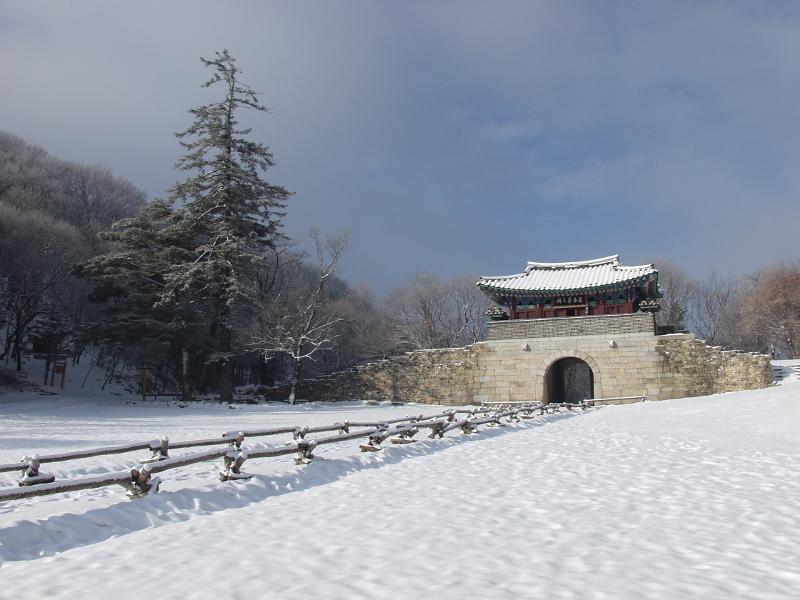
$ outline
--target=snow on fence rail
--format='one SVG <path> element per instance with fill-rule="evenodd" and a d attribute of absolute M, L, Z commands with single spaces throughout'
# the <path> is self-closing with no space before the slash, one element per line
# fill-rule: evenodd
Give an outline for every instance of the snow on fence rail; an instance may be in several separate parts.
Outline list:
<path fill-rule="evenodd" d="M 218 475 L 222 481 L 248 478 L 253 476 L 242 471 L 243 464 L 247 459 L 265 458 L 296 454 L 295 463 L 301 465 L 312 461 L 314 448 L 322 445 L 365 438 L 367 442 L 359 446 L 364 453 L 382 450 L 380 444 L 389 439 L 396 444 L 409 443 L 420 429 L 430 429 L 429 438 L 441 438 L 448 432 L 459 428 L 463 434 L 477 433 L 478 425 L 502 426 L 501 419 L 506 418 L 508 422 L 516 422 L 563 409 L 589 408 L 589 401 L 578 405 L 534 403 L 494 403 L 471 409 L 453 409 L 429 416 L 420 415 L 373 422 L 338 422 L 329 426 L 307 427 L 286 427 L 223 433 L 221 437 L 171 442 L 166 437 L 156 440 L 39 456 L 25 457 L 20 462 L 0 465 L 0 472 L 23 471 L 17 488 L 0 489 L 0 502 L 52 494 L 117 485 L 125 487 L 130 498 L 139 498 L 158 491 L 161 479 L 152 475 L 165 471 L 211 460 L 223 459 L 223 468 Z M 79 478 L 71 481 L 56 482 L 54 476 L 39 473 L 40 464 L 137 451 L 150 450 L 153 455 L 132 469 Z M 280 446 L 262 446 L 247 450 L 242 448 L 245 438 L 270 436 L 291 433 L 294 441 Z M 211 449 L 175 457 L 169 457 L 169 449 L 191 448 L 226 444 L 225 448 Z M 334 432 L 339 434 L 309 440 L 305 439 L 307 434 Z M 458 420 L 459 413 L 469 415 Z M 351 432 L 350 427 L 359 429 Z"/>
<path fill-rule="evenodd" d="M 633 396 L 626 396 L 610 397 L 591 399 L 584 401 L 593 406 L 600 406 L 610 404 L 628 404 L 648 401 L 646 393 L 641 395 Z"/>

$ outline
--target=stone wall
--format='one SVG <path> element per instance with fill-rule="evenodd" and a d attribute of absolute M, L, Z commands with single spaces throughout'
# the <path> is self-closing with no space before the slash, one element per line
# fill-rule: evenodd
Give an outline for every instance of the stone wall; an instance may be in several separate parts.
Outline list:
<path fill-rule="evenodd" d="M 316 379 L 301 382 L 297 394 L 298 398 L 312 400 L 366 400 L 426 403 L 430 404 L 457 405 L 473 403 L 473 375 L 479 367 L 477 361 L 478 354 L 472 346 L 463 348 L 431 350 L 414 352 L 395 358 L 366 364 L 352 369 Z M 265 390 L 266 399 L 285 400 L 290 392 L 287 385 Z"/>
<path fill-rule="evenodd" d="M 586 336 L 593 335 L 617 335 L 631 333 L 654 333 L 655 328 L 653 314 L 640 312 L 630 314 L 551 318 L 545 319 L 520 319 L 500 321 L 489 321 L 487 340 L 539 338 Z"/>
<path fill-rule="evenodd" d="M 718 347 L 710 347 L 700 340 L 694 339 L 686 339 L 681 335 L 658 336 L 657 350 L 663 356 L 666 378 L 671 378 L 673 387 L 685 396 L 698 396 L 724 392 L 761 388 L 770 385 L 773 379 L 772 368 L 768 356 L 759 354 L 723 350 Z"/>
<path fill-rule="evenodd" d="M 455 405 L 477 403 L 484 401 L 547 401 L 546 383 L 548 370 L 555 361 L 567 357 L 579 358 L 588 364 L 594 375 L 594 398 L 628 397 L 646 395 L 650 401 L 764 387 L 772 382 L 770 359 L 764 355 L 726 351 L 710 347 L 688 334 L 656 336 L 651 333 L 623 333 L 615 336 L 594 335 L 492 340 L 463 348 L 413 352 L 399 358 L 371 363 L 358 368 L 302 383 L 297 397 L 310 400 L 373 400 Z M 289 395 L 287 388 L 273 388 L 267 391 L 268 398 L 283 399 Z"/>
<path fill-rule="evenodd" d="M 591 367 L 594 377 L 594 398 L 604 398 L 638 396 L 646 395 L 650 400 L 658 400 L 764 387 L 772 382 L 771 365 L 766 355 L 725 351 L 710 347 L 690 334 L 678 334 L 665 336 L 640 333 L 611 336 L 589 336 L 496 340 L 483 343 L 476 380 L 475 401 L 492 400 L 546 400 L 546 380 L 549 367 L 560 358 L 573 357 L 583 360 Z"/>

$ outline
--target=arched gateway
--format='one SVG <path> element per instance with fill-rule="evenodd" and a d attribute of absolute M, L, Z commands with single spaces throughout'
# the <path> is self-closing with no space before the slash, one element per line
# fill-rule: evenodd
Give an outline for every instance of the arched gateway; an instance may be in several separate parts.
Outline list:
<path fill-rule="evenodd" d="M 523 272 L 512 275 L 481 278 L 477 285 L 497 304 L 488 312 L 488 341 L 485 357 L 492 378 L 484 377 L 488 393 L 515 399 L 575 403 L 598 397 L 644 394 L 656 389 L 660 375 L 658 367 L 648 361 L 656 332 L 653 313 L 659 309 L 658 273 L 653 264 L 630 266 L 621 265 L 617 255 L 592 260 L 558 263 L 528 262 Z M 630 376 L 625 363 L 647 362 L 646 366 Z M 521 338 L 523 355 L 517 354 L 515 346 Z"/>
<path fill-rule="evenodd" d="M 575 357 L 563 357 L 553 362 L 546 371 L 544 381 L 544 401 L 550 403 L 566 403 L 575 404 L 594 397 L 594 374 L 590 366 L 584 361 Z"/>

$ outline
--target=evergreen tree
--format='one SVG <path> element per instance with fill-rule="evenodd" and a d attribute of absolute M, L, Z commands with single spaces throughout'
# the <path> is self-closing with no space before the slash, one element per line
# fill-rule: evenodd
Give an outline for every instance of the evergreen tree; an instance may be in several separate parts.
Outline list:
<path fill-rule="evenodd" d="M 226 49 L 212 60 L 200 59 L 215 72 L 203 86 L 221 85 L 225 93 L 223 100 L 191 109 L 194 120 L 190 127 L 177 135 L 186 152 L 175 167 L 191 174 L 171 190 L 171 201 L 180 207 L 197 240 L 194 257 L 175 268 L 168 278 L 168 297 L 174 300 L 186 294 L 203 293 L 213 307 L 212 334 L 217 345 L 209 360 L 219 367 L 219 388 L 223 399 L 230 400 L 233 394 L 232 370 L 234 317 L 237 308 L 247 296 L 248 282 L 268 249 L 275 246 L 289 193 L 285 188 L 269 184 L 261 175 L 276 163 L 266 146 L 247 138 L 252 130 L 240 127 L 236 114 L 242 109 L 266 111 L 253 89 L 240 81 L 241 70 Z"/>
<path fill-rule="evenodd" d="M 172 210 L 168 203 L 155 200 L 134 216 L 115 223 L 110 231 L 101 234 L 101 238 L 111 243 L 111 250 L 76 267 L 76 272 L 94 285 L 90 300 L 105 303 L 105 312 L 82 333 L 85 337 L 124 349 L 126 353 L 149 363 L 178 362 L 183 398 L 190 401 L 192 392 L 189 356 L 203 353 L 207 328 L 204 323 L 202 303 L 188 289 L 176 296 L 169 288 L 170 277 L 176 265 L 188 263 L 194 258 L 195 239 L 182 214 Z"/>

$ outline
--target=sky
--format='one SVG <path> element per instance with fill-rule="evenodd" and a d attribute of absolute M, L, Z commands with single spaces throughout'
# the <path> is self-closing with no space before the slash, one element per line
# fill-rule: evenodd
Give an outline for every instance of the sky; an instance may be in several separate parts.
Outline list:
<path fill-rule="evenodd" d="M 666 258 L 699 278 L 712 270 L 743 275 L 773 261 L 800 258 L 800 68 L 800 4 L 793 2 L 573 2 L 565 0 L 513 2 L 376 1 L 60 1 L 0 0 L 0 126 L 61 158 L 103 165 L 146 191 L 149 198 L 161 197 L 182 176 L 172 168 L 182 151 L 173 134 L 190 124 L 188 109 L 216 97 L 200 86 L 209 74 L 198 59 L 226 47 L 237 59 L 246 82 L 259 91 L 270 112 L 243 115 L 253 137 L 269 146 L 278 162 L 266 178 L 293 191 L 284 230 L 303 248 L 310 226 L 331 234 L 349 230 L 351 242 L 341 270 L 346 280 L 385 292 L 415 273 L 497 275 L 520 272 L 527 260 L 567 261 L 619 254 L 626 265 Z"/>

